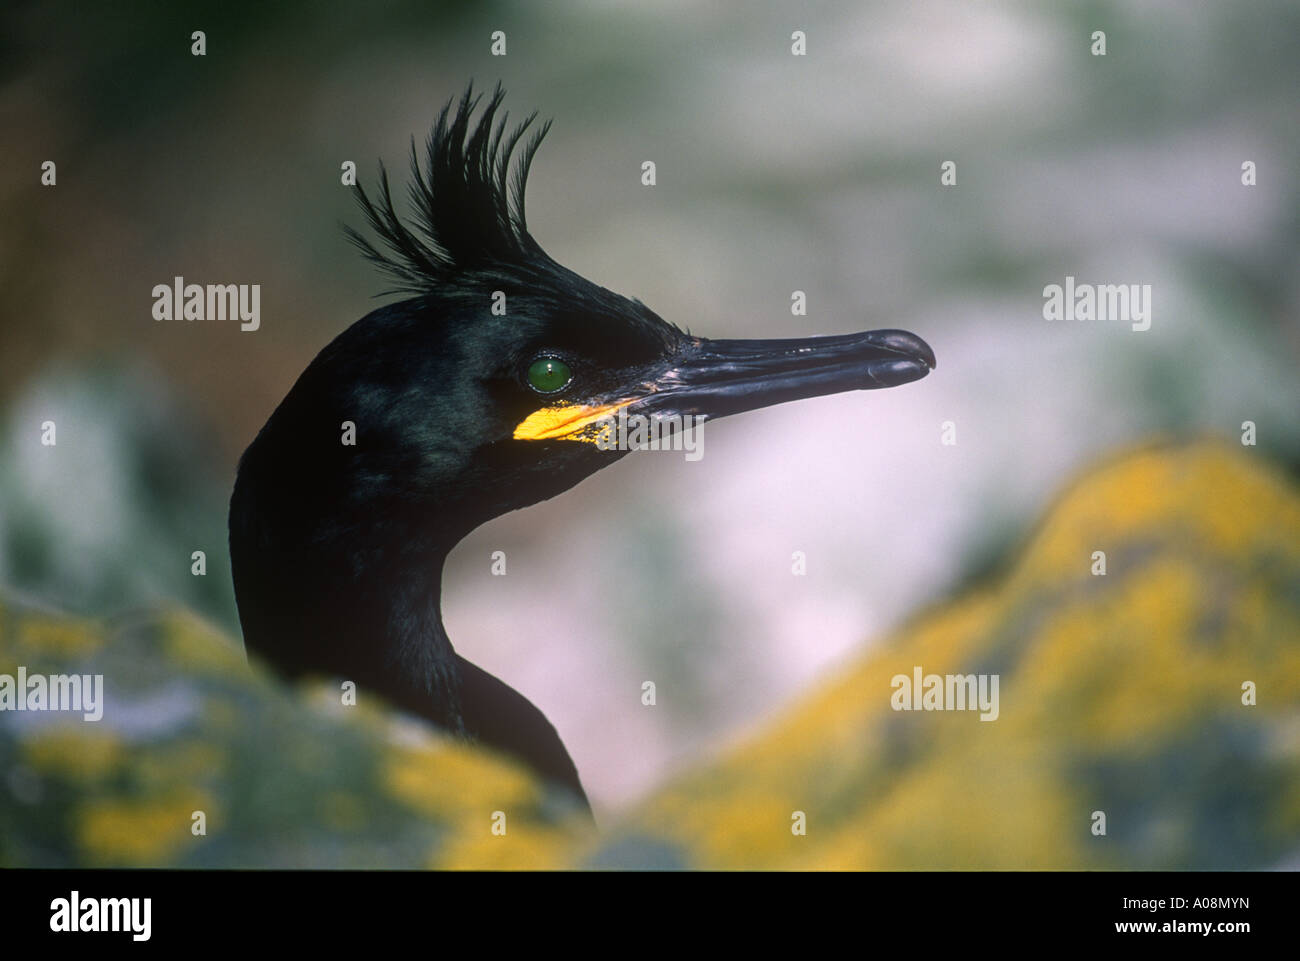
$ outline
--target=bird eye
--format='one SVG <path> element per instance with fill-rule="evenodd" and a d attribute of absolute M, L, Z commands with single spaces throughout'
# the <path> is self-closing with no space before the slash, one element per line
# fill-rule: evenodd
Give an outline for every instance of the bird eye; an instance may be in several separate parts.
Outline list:
<path fill-rule="evenodd" d="M 527 372 L 528 383 L 536 391 L 543 394 L 554 394 L 569 384 L 573 375 L 568 365 L 558 358 L 547 356 L 542 356 L 533 361 Z"/>

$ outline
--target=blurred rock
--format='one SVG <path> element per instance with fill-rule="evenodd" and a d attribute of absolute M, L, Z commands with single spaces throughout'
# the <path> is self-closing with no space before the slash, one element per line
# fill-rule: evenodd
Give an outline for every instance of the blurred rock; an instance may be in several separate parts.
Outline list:
<path fill-rule="evenodd" d="M 508 764 L 430 732 L 370 702 L 346 709 L 330 684 L 290 690 L 245 663 L 238 647 L 190 615 L 177 612 L 103 622 L 58 616 L 12 604 L 0 609 L 0 673 L 101 673 L 107 682 L 104 720 L 44 712 L 0 713 L 0 865 L 19 866 L 349 867 L 902 869 L 983 868 L 1270 868 L 1295 859 L 1300 843 L 1300 494 L 1289 480 L 1251 455 L 1214 442 L 1133 452 L 1087 474 L 1063 495 L 1008 568 L 958 598 L 921 614 L 869 657 L 849 667 L 746 745 L 667 787 L 595 840 L 565 805 Z M 892 711 L 892 676 L 928 673 L 999 675 L 999 717 L 987 723 L 970 711 Z M 207 836 L 190 833 L 195 810 L 207 814 Z M 507 812 L 506 836 L 491 833 L 494 811 Z M 793 812 L 805 813 L 807 836 L 791 833 Z M 1106 553 L 1106 576 L 1092 574 L 1094 551 Z M 1243 705 L 1242 684 L 1257 688 L 1257 706 Z M 1097 811 L 1105 813 L 1106 835 L 1092 834 Z"/>
<path fill-rule="evenodd" d="M 0 720 L 0 864 L 7 866 L 394 868 L 525 867 L 555 862 L 582 831 L 582 821 L 561 827 L 572 811 L 517 769 L 393 715 L 360 692 L 356 707 L 342 707 L 338 686 L 321 683 L 294 692 L 246 663 L 242 650 L 191 615 L 178 612 L 108 623 L 73 619 L 8 605 L 0 611 L 0 672 L 103 674 L 106 691 L 103 720 L 86 723 L 78 713 L 4 712 Z M 206 817 L 206 836 L 191 833 L 197 810 Z M 493 816 L 504 811 L 506 834 L 493 835 Z"/>
<path fill-rule="evenodd" d="M 1248 454 L 1209 443 L 1136 452 L 1088 474 L 1060 498 L 1008 571 L 960 598 L 918 616 L 875 654 L 848 669 L 742 749 L 659 793 L 607 839 L 587 864 L 629 867 L 943 869 L 1241 869 L 1276 867 L 1300 848 L 1300 494 L 1289 481 Z M 1000 674 L 1000 717 L 986 724 L 971 712 L 894 712 L 890 679 L 919 665 L 929 674 Z M 1093 551 L 1107 553 L 1107 575 L 1091 575 Z M 1258 706 L 1243 706 L 1242 683 L 1256 684 Z M 807 836 L 791 834 L 794 811 L 806 813 Z M 1094 811 L 1105 812 L 1107 835 L 1091 834 Z"/>

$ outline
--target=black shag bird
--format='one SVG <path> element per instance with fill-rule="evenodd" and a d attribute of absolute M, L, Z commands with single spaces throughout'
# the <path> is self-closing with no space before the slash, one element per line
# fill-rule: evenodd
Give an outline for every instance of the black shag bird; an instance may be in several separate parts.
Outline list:
<path fill-rule="evenodd" d="M 230 509 L 230 544 L 236 597 L 246 646 L 286 676 L 323 675 L 347 678 L 445 729 L 519 758 L 546 780 L 564 785 L 586 804 L 576 768 L 551 723 L 526 697 L 456 654 L 440 619 L 440 578 L 445 557 L 460 539 L 491 518 L 557 495 L 624 455 L 595 443 L 593 427 L 615 412 L 713 418 L 831 392 L 896 386 L 926 376 L 936 360 L 922 339 L 900 329 L 787 340 L 711 340 L 687 334 L 639 302 L 593 284 L 550 259 L 527 230 L 523 201 L 530 163 L 550 124 L 534 127 L 535 114 L 509 130 L 499 87 L 481 109 L 472 91 L 444 107 L 428 140 L 423 166 L 412 142 L 411 226 L 399 218 L 382 164 L 377 197 L 355 188 L 366 218 L 388 253 L 349 229 L 351 240 L 411 297 L 365 315 L 326 346 L 305 370 L 241 458 Z M 505 294 L 505 315 L 491 310 L 497 290 Z M 344 444 L 344 421 L 354 424 L 355 444 Z"/>

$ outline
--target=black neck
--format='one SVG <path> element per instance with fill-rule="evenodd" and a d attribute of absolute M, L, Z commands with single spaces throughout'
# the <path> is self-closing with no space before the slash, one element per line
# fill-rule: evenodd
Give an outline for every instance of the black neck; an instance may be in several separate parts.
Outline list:
<path fill-rule="evenodd" d="M 447 548 L 426 546 L 391 550 L 357 548 L 343 556 L 324 551 L 275 552 L 265 527 L 257 529 L 232 510 L 231 548 L 239 610 L 247 647 L 287 676 L 331 675 L 355 681 L 362 696 L 369 690 L 402 710 L 419 716 L 456 735 L 471 738 L 527 764 L 537 775 L 570 789 L 586 806 L 586 799 L 573 762 L 551 724 L 535 706 L 512 688 L 457 655 L 442 623 L 440 608 L 441 574 Z"/>
<path fill-rule="evenodd" d="M 340 662 L 356 664 L 383 697 L 434 722 L 455 734 L 468 734 L 456 654 L 442 622 L 440 608 L 441 572 L 445 556 L 428 557 L 400 569 L 385 568 L 388 574 L 366 588 L 365 623 L 358 623 L 345 598 L 332 620 L 348 627 L 341 639 Z M 357 637 L 371 638 L 371 646 L 358 651 Z"/>

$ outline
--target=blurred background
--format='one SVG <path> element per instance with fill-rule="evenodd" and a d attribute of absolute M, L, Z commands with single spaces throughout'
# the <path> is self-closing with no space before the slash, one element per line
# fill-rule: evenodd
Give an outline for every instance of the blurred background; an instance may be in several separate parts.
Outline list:
<path fill-rule="evenodd" d="M 600 815 L 626 809 L 679 771 L 734 744 L 906 619 L 1001 566 L 1056 494 L 1089 465 L 1149 439 L 1214 435 L 1238 445 L 1243 420 L 1258 425 L 1258 454 L 1294 477 L 1300 458 L 1300 214 L 1296 3 L 836 2 L 799 6 L 607 2 L 302 4 L 10 4 L 0 45 L 0 113 L 6 176 L 0 179 L 0 575 L 6 595 L 66 612 L 103 615 L 179 602 L 238 639 L 224 529 L 237 457 L 317 350 L 373 307 L 384 283 L 343 240 L 340 223 L 361 223 L 339 165 L 351 159 L 368 185 L 382 156 L 404 181 L 407 145 L 468 82 L 505 85 L 513 116 L 537 110 L 556 122 L 531 171 L 528 216 L 533 234 L 556 260 L 701 335 L 763 338 L 903 326 L 934 345 L 939 368 L 914 386 L 791 404 L 710 425 L 703 460 L 638 453 L 555 500 L 483 526 L 453 552 L 444 584 L 444 617 L 456 648 L 541 706 L 570 749 Z M 262 329 L 247 334 L 232 322 L 154 322 L 151 288 L 178 275 L 198 283 L 261 283 Z M 1152 285 L 1153 325 L 1043 320 L 1043 288 L 1069 275 L 1086 282 Z M 44 420 L 58 423 L 58 459 L 37 441 Z M 207 577 L 190 575 L 191 551 L 207 551 Z M 507 552 L 508 577 L 489 575 L 494 550 Z M 657 682 L 657 709 L 641 706 L 642 681 Z M 940 163 L 956 162 L 957 186 L 940 187 Z M 192 30 L 206 31 L 207 56 L 190 56 Z M 57 187 L 39 185 L 43 161 L 57 162 Z M 490 56 L 492 31 L 506 31 L 507 56 Z M 657 162 L 657 186 L 640 185 L 642 161 Z M 808 56 L 791 56 L 792 31 L 807 33 Z M 791 315 L 793 290 L 807 292 L 808 316 Z M 1096 29 L 1107 31 L 1107 56 L 1089 54 Z M 807 576 L 791 576 L 792 552 L 805 552 Z M 1258 184 L 1242 186 L 1242 162 L 1256 163 Z M 943 422 L 956 424 L 957 445 L 940 445 Z M 530 630 L 545 612 L 545 644 Z"/>

